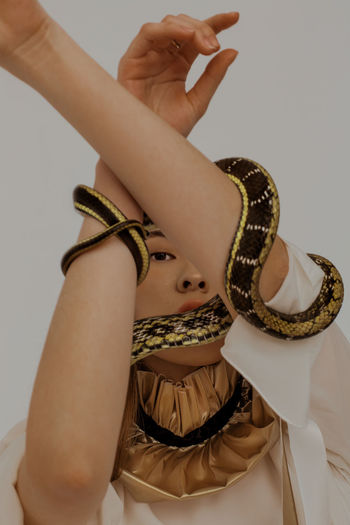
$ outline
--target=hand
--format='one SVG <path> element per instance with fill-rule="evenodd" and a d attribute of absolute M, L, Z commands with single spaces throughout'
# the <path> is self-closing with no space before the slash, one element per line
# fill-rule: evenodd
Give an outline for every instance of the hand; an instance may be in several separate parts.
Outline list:
<path fill-rule="evenodd" d="M 125 88 L 186 137 L 197 122 L 204 114 L 216 90 L 223 79 L 229 66 L 236 57 L 238 52 L 232 49 L 227 49 L 219 53 L 209 62 L 204 71 L 194 86 L 186 94 L 185 85 L 186 79 L 192 65 L 199 54 L 209 55 L 219 49 L 219 44 L 216 49 L 211 49 L 205 39 L 206 36 L 213 36 L 233 25 L 239 20 L 239 12 L 230 12 L 215 15 L 203 21 L 192 18 L 184 14 L 174 16 L 166 15 L 160 23 L 146 23 L 142 27 L 119 62 L 117 79 Z M 181 48 L 177 50 L 173 40 L 181 43 Z"/>
<path fill-rule="evenodd" d="M 16 57 L 28 50 L 29 43 L 33 43 L 36 38 L 41 32 L 45 33 L 45 28 L 51 20 L 48 14 L 36 0 L 0 0 L 0 65 L 14 74 L 16 74 Z"/>

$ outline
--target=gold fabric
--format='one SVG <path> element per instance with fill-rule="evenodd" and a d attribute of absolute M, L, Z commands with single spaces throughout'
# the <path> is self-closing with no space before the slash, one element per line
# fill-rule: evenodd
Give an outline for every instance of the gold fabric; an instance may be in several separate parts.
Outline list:
<path fill-rule="evenodd" d="M 296 507 L 293 494 L 290 478 L 288 466 L 286 457 L 284 440 L 282 438 L 283 456 L 283 525 L 298 525 L 298 521 Z M 282 425 L 286 426 L 286 422 L 282 422 Z"/>
<path fill-rule="evenodd" d="M 242 400 L 239 410 L 235 412 L 223 428 L 210 438 L 201 443 L 185 447 L 177 447 L 158 442 L 135 424 L 131 432 L 136 434 L 136 443 L 129 448 L 127 463 L 119 479 L 137 501 L 148 502 L 167 500 L 182 500 L 216 492 L 236 483 L 252 469 L 265 455 L 280 437 L 279 418 L 243 377 Z M 184 377 L 181 381 L 175 382 L 160 374 L 139 367 L 137 371 L 137 379 L 140 402 L 145 412 L 155 420 L 157 424 L 180 436 L 184 435 L 201 426 L 222 407 L 233 394 L 240 374 L 222 358 L 218 363 L 202 367 Z M 251 388 L 252 400 L 247 399 Z"/>

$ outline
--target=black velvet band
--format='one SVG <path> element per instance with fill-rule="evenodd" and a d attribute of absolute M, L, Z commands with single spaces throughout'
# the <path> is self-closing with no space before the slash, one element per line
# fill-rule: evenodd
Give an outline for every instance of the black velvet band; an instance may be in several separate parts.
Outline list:
<path fill-rule="evenodd" d="M 182 437 L 175 434 L 169 430 L 160 426 L 148 415 L 144 411 L 141 405 L 139 406 L 140 416 L 138 422 L 139 427 L 148 435 L 160 442 L 169 446 L 182 447 L 186 447 L 201 443 L 216 434 L 222 429 L 232 416 L 238 404 L 241 397 L 243 376 L 239 376 L 233 395 L 230 398 L 218 411 L 201 426 Z"/>

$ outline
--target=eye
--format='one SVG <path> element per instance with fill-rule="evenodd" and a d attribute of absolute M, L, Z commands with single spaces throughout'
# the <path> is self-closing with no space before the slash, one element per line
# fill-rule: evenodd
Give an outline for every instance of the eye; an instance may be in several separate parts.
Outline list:
<path fill-rule="evenodd" d="M 170 254 L 167 252 L 154 252 L 150 254 L 150 258 L 152 258 L 153 256 L 162 255 L 160 256 L 169 255 L 173 258 L 176 258 L 171 254 Z M 162 257 L 161 259 L 154 259 L 158 262 L 160 261 L 164 261 L 166 260 Z"/>

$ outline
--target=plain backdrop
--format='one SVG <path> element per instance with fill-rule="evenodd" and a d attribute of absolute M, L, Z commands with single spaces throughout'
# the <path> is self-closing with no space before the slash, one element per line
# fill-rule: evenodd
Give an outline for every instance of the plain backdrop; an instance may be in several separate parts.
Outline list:
<path fill-rule="evenodd" d="M 346 0 L 254 0 L 178 1 L 159 0 L 119 2 L 115 0 L 46 0 L 41 3 L 77 43 L 115 77 L 118 62 L 144 22 L 160 22 L 165 15 L 184 13 L 194 18 L 204 19 L 216 13 L 236 10 L 240 12 L 240 23 L 219 35 L 221 49 L 229 47 L 240 51 L 213 99 L 205 115 L 187 139 L 212 161 L 229 156 L 243 156 L 256 160 L 270 172 L 279 190 L 281 209 L 279 235 L 310 253 L 320 254 L 330 259 L 342 273 L 345 286 L 345 300 L 337 321 L 349 339 L 350 300 L 347 291 L 350 283 L 349 214 L 349 97 L 350 89 L 349 62 L 350 40 L 349 36 L 350 2 Z M 73 128 L 34 90 L 5 71 L 0 69 L 1 273 L 0 410 L 0 438 L 18 421 L 27 416 L 33 384 L 50 321 L 64 279 L 59 263 L 64 252 L 75 243 L 83 218 L 73 207 L 72 192 L 77 184 L 93 185 L 97 154 Z M 200 56 L 188 78 L 188 89 L 198 79 L 211 57 Z"/>

